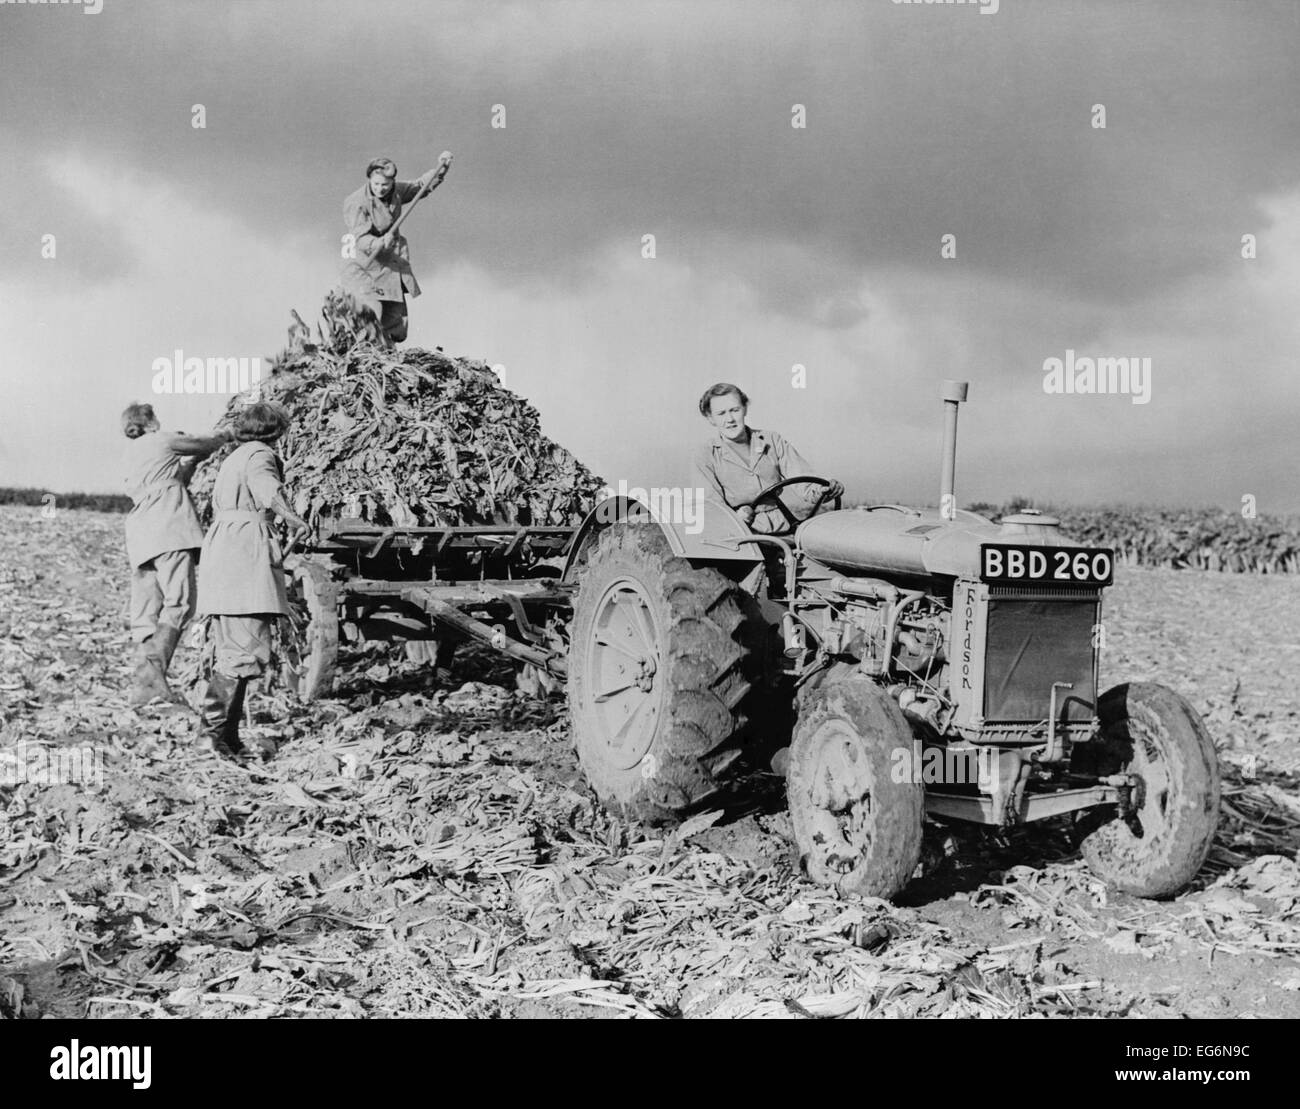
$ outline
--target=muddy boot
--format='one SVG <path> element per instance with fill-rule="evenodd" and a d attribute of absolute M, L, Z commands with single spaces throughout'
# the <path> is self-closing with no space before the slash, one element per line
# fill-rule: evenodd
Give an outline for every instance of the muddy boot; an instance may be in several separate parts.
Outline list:
<path fill-rule="evenodd" d="M 136 655 L 136 664 L 133 674 L 132 685 L 128 695 L 128 704 L 134 707 L 142 706 L 157 698 L 169 701 L 173 700 L 173 693 L 168 685 L 153 641 L 154 636 L 138 645 Z"/>
<path fill-rule="evenodd" d="M 173 624 L 163 622 L 158 625 L 148 644 L 150 653 L 163 677 L 163 683 L 168 689 L 166 696 L 176 704 L 186 704 L 183 696 L 172 690 L 165 679 L 181 635 L 181 629 Z"/>
<path fill-rule="evenodd" d="M 181 629 L 170 623 L 164 622 L 158 624 L 154 633 L 149 642 L 153 653 L 158 660 L 164 673 L 169 669 L 171 661 L 177 647 L 181 634 Z"/>
<path fill-rule="evenodd" d="M 225 758 L 238 759 L 242 750 L 238 738 L 238 712 L 242 710 L 243 690 L 246 679 L 240 679 L 214 672 L 210 678 L 200 711 L 199 733 L 195 746 L 202 750 L 211 751 Z"/>
<path fill-rule="evenodd" d="M 238 733 L 240 724 L 244 720 L 245 694 L 247 688 L 256 678 L 238 678 L 238 686 L 230 715 L 226 739 L 228 744 L 237 751 L 240 759 L 245 761 L 254 760 L 266 761 L 274 757 L 278 749 L 278 745 L 274 738 L 254 736 L 247 742 L 241 740 Z"/>
<path fill-rule="evenodd" d="M 242 757 L 251 753 L 239 738 L 239 727 L 243 717 L 246 688 L 251 679 L 244 677 L 234 679 L 236 684 L 226 722 L 223 738 L 228 747 Z"/>

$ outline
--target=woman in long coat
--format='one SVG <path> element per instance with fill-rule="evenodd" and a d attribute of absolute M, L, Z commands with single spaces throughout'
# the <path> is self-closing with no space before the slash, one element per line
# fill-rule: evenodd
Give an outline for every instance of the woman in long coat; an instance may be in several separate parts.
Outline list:
<path fill-rule="evenodd" d="M 388 158 L 377 158 L 367 167 L 365 184 L 345 199 L 342 214 L 356 252 L 345 259 L 341 274 L 342 288 L 375 317 L 383 338 L 391 343 L 404 342 L 407 332 L 406 296 L 418 297 L 421 291 L 411 267 L 407 241 L 400 231 L 392 230 L 405 204 L 442 182 L 438 170 L 431 170 L 413 182 L 396 180 L 396 165 Z"/>
<path fill-rule="evenodd" d="M 271 526 L 272 513 L 281 516 L 295 531 L 306 533 L 307 525 L 290 507 L 284 495 L 282 465 L 271 445 L 289 427 L 289 416 L 276 404 L 256 403 L 245 406 L 234 419 L 234 436 L 240 444 L 222 464 L 212 492 L 213 522 L 202 545 L 199 570 L 198 615 L 210 618 L 215 640 L 214 668 L 200 712 L 200 745 L 232 759 L 242 751 L 237 731 L 247 683 L 262 674 L 270 660 L 272 625 L 288 612 L 281 548 Z"/>

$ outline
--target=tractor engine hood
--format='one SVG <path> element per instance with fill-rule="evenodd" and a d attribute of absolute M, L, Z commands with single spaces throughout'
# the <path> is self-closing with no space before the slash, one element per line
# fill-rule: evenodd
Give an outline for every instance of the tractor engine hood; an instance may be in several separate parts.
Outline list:
<path fill-rule="evenodd" d="M 992 542 L 1045 546 L 1068 545 L 1070 541 L 1060 533 L 1060 522 L 1056 518 L 1028 511 L 1006 516 L 997 524 L 973 512 L 959 511 L 955 520 L 943 519 L 938 509 L 917 509 L 892 504 L 824 513 L 802 523 L 795 534 L 802 552 L 832 568 L 862 574 L 892 573 L 920 576 L 980 577 L 980 546 Z"/>

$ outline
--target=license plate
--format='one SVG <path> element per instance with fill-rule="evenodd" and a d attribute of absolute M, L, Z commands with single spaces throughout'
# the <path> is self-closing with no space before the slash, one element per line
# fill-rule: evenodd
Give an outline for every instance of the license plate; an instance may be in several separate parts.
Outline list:
<path fill-rule="evenodd" d="M 1050 547 L 1004 544 L 983 544 L 981 548 L 981 580 L 987 583 L 1019 583 L 1104 586 L 1111 584 L 1113 577 L 1113 552 L 1107 549 Z"/>

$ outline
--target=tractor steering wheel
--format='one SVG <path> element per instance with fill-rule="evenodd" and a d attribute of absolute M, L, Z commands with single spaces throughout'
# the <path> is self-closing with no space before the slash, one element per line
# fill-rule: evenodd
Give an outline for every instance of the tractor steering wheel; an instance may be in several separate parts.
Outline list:
<path fill-rule="evenodd" d="M 783 479 L 773 484 L 756 495 L 749 501 L 734 505 L 733 508 L 755 507 L 765 500 L 771 500 L 784 516 L 792 531 L 801 522 L 784 502 L 776 494 L 792 484 L 807 483 L 825 487 L 813 504 L 805 519 L 814 516 L 828 499 L 833 500 L 835 510 L 841 507 L 842 494 L 836 494 L 833 498 L 829 497 L 829 491 L 836 484 L 832 480 L 813 475 L 803 475 Z"/>

